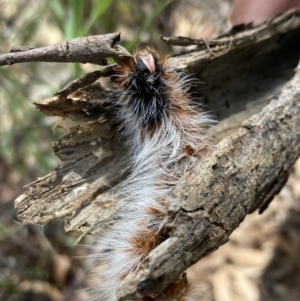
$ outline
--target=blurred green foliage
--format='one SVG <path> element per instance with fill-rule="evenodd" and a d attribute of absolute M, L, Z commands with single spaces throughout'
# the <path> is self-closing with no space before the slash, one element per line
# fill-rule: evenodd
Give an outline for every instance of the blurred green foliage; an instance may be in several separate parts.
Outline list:
<path fill-rule="evenodd" d="M 131 40 L 126 42 L 124 46 L 130 51 L 138 46 L 140 38 L 149 28 L 153 21 L 164 8 L 170 4 L 173 0 L 150 1 L 153 5 L 152 9 L 148 15 L 145 17 L 139 8 L 139 1 L 105 0 L 100 1 L 98 0 L 90 1 L 88 5 L 85 1 L 71 0 L 62 1 L 58 0 L 49 0 L 49 2 L 54 20 L 63 34 L 64 40 L 69 40 L 78 37 L 101 33 L 102 34 L 116 31 L 120 21 L 126 24 L 128 19 L 132 19 L 130 23 L 135 25 L 135 32 Z M 75 77 L 77 77 L 81 74 L 80 66 L 77 64 L 72 64 Z"/>
<path fill-rule="evenodd" d="M 4 224 L 0 223 L 0 241 L 1 241 L 6 238 L 7 234 L 7 228 Z"/>

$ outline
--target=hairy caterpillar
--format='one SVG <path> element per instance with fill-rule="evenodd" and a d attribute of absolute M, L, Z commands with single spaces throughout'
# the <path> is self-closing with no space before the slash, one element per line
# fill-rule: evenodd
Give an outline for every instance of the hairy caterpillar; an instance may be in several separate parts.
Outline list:
<path fill-rule="evenodd" d="M 99 286 L 93 288 L 94 300 L 105 301 L 116 301 L 115 293 L 119 283 L 130 271 L 136 269 L 149 252 L 163 240 L 167 218 L 167 209 L 163 199 L 170 188 L 187 169 L 206 152 L 209 146 L 209 139 L 207 133 L 207 127 L 211 122 L 207 115 L 198 111 L 191 103 L 191 96 L 187 93 L 193 81 L 187 76 L 171 71 L 171 67 L 165 58 L 160 58 L 154 50 L 145 50 L 134 55 L 132 59 L 120 66 L 117 75 L 112 79 L 116 86 L 116 91 L 113 97 L 115 107 L 116 117 L 120 125 L 119 132 L 127 146 L 131 172 L 127 179 L 116 188 L 117 193 L 127 199 L 127 203 L 118 217 L 118 221 L 100 236 L 94 249 L 97 266 L 93 272 L 98 279 Z M 176 300 L 181 301 L 196 300 L 185 276 L 178 280 L 158 296 L 147 296 L 142 300 Z"/>

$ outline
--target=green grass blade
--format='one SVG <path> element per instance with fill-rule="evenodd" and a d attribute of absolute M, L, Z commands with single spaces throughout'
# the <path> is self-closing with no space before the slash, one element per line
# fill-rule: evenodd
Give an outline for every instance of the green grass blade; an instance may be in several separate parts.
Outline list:
<path fill-rule="evenodd" d="M 133 49 L 138 42 L 142 33 L 146 31 L 158 14 L 170 4 L 173 0 L 164 0 L 166 1 L 161 1 L 156 7 L 152 13 L 143 23 L 135 37 L 130 41 L 131 42 L 126 43 L 125 48 L 130 51 L 131 50 Z"/>
<path fill-rule="evenodd" d="M 87 35 L 90 29 L 93 25 L 107 10 L 111 5 L 113 1 L 114 0 L 101 0 L 103 1 L 98 1 L 98 5 L 92 11 L 84 27 L 83 34 L 83 35 Z"/>
<path fill-rule="evenodd" d="M 62 31 L 63 31 L 65 18 L 65 10 L 62 4 L 59 0 L 48 0 L 48 2 L 50 5 L 52 12 L 57 24 Z"/>

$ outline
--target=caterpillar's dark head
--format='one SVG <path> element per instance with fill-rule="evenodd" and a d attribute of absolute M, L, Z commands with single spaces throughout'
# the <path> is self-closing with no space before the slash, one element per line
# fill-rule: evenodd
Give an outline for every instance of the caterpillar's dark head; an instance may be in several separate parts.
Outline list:
<path fill-rule="evenodd" d="M 133 64 L 131 70 L 127 75 L 128 77 L 125 88 L 127 97 L 126 105 L 141 125 L 145 126 L 149 126 L 161 123 L 168 114 L 168 110 L 169 104 L 166 95 L 166 82 L 164 78 L 164 72 L 163 68 L 156 55 L 152 52 L 148 51 L 140 54 L 138 52 L 133 58 Z"/>

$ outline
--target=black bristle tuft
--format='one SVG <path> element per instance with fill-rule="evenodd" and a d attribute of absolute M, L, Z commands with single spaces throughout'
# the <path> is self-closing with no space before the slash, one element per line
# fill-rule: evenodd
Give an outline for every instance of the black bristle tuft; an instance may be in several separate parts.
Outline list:
<path fill-rule="evenodd" d="M 137 57 L 135 65 L 135 69 L 132 73 L 129 79 L 128 84 L 127 92 L 130 96 L 127 104 L 136 117 L 143 126 L 150 126 L 161 123 L 161 121 L 168 115 L 168 104 L 165 97 L 166 84 L 162 76 L 163 75 L 163 71 L 159 64 L 155 55 L 151 54 L 155 63 L 155 70 L 152 74 L 140 57 Z"/>

